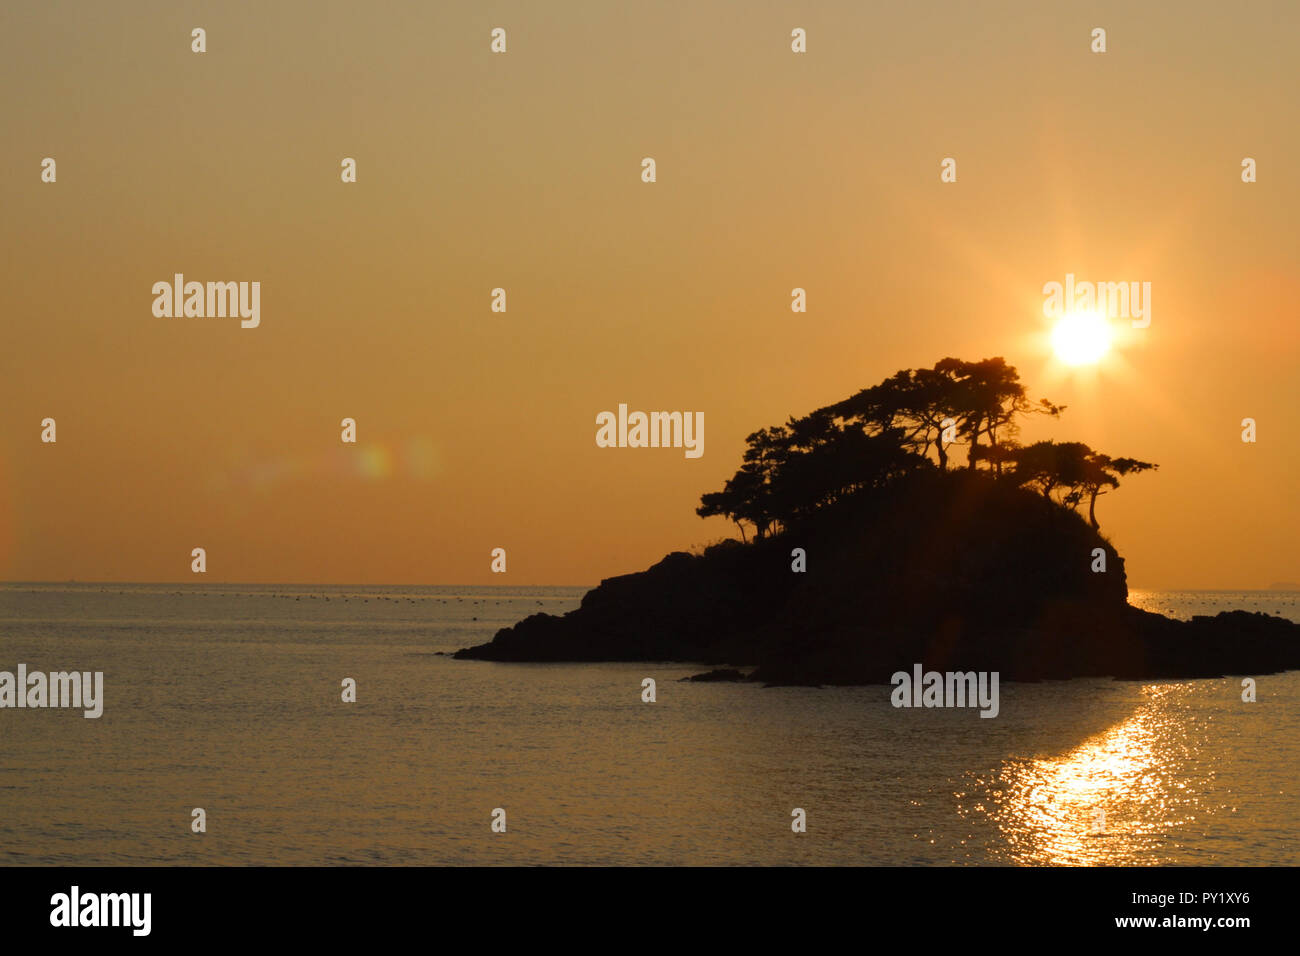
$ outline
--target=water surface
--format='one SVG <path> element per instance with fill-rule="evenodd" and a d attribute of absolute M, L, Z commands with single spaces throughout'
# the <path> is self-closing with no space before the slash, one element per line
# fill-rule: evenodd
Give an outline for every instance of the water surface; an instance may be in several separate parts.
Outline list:
<path fill-rule="evenodd" d="M 1000 715 L 982 720 L 975 710 L 893 709 L 887 687 L 819 689 L 677 682 L 702 668 L 673 664 L 530 665 L 456 661 L 435 654 L 489 639 L 496 629 L 537 611 L 561 612 L 577 605 L 584 589 L 0 584 L 0 670 L 103 670 L 106 702 L 102 719 L 85 720 L 77 710 L 0 710 L 0 864 L 989 864 L 1295 864 L 1300 774 L 1300 672 L 1258 678 L 1258 702 L 1242 703 L 1240 678 L 1159 683 L 1094 680 L 1001 685 Z M 1133 602 L 1180 617 L 1239 607 L 1297 616 L 1295 592 L 1137 592 Z M 807 810 L 808 833 L 791 833 L 791 809 Z M 189 830 L 194 807 L 206 809 L 208 833 Z M 357 680 L 358 703 L 340 701 L 345 676 Z M 657 680 L 657 703 L 640 702 L 644 677 Z M 491 813 L 506 809 L 507 833 L 490 832 Z"/>

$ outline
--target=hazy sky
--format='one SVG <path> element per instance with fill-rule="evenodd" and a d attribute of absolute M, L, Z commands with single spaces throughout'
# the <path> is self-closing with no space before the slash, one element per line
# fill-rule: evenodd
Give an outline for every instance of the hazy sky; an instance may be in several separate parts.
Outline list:
<path fill-rule="evenodd" d="M 0 317 L 0 579 L 190 581 L 190 549 L 208 549 L 208 580 L 385 583 L 592 583 L 733 532 L 726 522 L 695 517 L 697 500 L 736 470 L 746 433 L 842 398 L 904 367 L 1004 355 L 1032 390 L 1070 408 L 1049 434 L 1161 464 L 1097 504 L 1135 587 L 1257 587 L 1300 578 L 1296 437 L 1300 128 L 1295 121 L 1300 4 L 1278 3 L 490 3 L 7 3 L 0 10 Z M 1042 286 L 1065 278 L 1152 283 L 1152 323 L 1088 373 L 1066 372 L 1047 352 Z M 595 415 L 618 406 L 705 412 L 705 453 L 595 447 Z M 152 284 L 179 272 L 196 281 L 260 281 L 261 327 L 248 330 L 232 319 L 154 318 Z M 489 573 L 491 548 L 507 548 L 508 574 Z M 340 443 L 342 418 L 358 420 L 358 446 Z M 358 183 L 340 183 L 341 158 L 357 158 Z M 939 183 L 939 161 L 957 159 L 958 182 Z M 507 29 L 508 53 L 491 54 L 489 31 Z M 808 290 L 808 314 L 790 312 L 794 286 Z M 1258 183 L 1241 183 L 1242 157 L 1258 160 Z M 57 419 L 57 444 L 40 443 L 40 421 Z M 808 53 L 790 52 L 792 28 L 807 29 Z M 191 53 L 191 28 L 206 28 L 208 52 Z M 492 288 L 507 289 L 508 312 L 489 311 Z M 1242 443 L 1240 421 L 1257 419 L 1258 443 Z M 657 159 L 657 183 L 640 182 L 644 156 Z M 1096 26 L 1107 29 L 1108 53 L 1089 51 Z M 57 183 L 40 182 L 45 156 L 57 160 Z"/>

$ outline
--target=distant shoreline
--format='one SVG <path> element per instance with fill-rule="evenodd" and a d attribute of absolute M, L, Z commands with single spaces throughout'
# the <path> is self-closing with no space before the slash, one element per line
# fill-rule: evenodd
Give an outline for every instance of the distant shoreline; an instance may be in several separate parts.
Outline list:
<path fill-rule="evenodd" d="M 564 584 L 560 583 L 534 584 L 491 583 L 487 584 L 455 583 L 420 584 L 400 583 L 355 583 L 214 581 L 200 582 L 191 581 L 59 580 L 0 580 L 0 587 L 19 586 L 40 586 L 44 587 L 73 585 L 82 586 L 187 587 L 334 588 L 494 588 L 503 590 L 520 588 L 595 589 L 599 584 L 587 583 Z M 1266 587 L 1158 587 L 1131 585 L 1129 591 L 1160 593 L 1244 593 L 1300 592 L 1300 584 L 1279 584 Z"/>

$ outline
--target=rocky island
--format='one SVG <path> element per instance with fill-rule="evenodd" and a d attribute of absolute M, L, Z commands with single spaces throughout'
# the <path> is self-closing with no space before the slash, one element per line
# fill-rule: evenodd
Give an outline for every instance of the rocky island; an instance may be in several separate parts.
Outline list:
<path fill-rule="evenodd" d="M 1081 442 L 1018 444 L 1018 421 L 1027 414 L 1061 415 L 1063 407 L 1028 400 L 1014 368 L 997 358 L 974 363 L 945 358 L 931 369 L 906 370 L 844 401 L 749 436 L 743 465 L 722 491 L 704 495 L 698 514 L 727 516 L 740 528 L 741 540 L 725 540 L 697 554 L 673 552 L 645 571 L 606 579 L 563 617 L 538 613 L 498 632 L 490 643 L 457 651 L 456 658 L 504 661 L 677 661 L 751 670 L 747 678 L 770 684 L 840 685 L 889 683 L 891 675 L 918 662 L 941 671 L 998 671 L 1004 681 L 1106 676 L 1130 679 L 1164 679 L 1263 674 L 1300 667 L 1300 626 L 1279 617 L 1236 611 L 1182 622 L 1130 606 L 1123 559 L 1098 529 L 1096 500 L 1119 486 L 1119 479 L 1155 469 L 1152 463 L 1100 454 Z M 959 467 L 951 457 L 954 446 L 966 449 Z"/>

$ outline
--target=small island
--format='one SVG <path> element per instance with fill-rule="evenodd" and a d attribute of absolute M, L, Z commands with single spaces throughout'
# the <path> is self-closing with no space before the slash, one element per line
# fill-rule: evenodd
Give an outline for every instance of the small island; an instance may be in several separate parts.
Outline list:
<path fill-rule="evenodd" d="M 1103 454 L 1080 442 L 1018 442 L 1021 421 L 1030 414 L 1058 418 L 1065 407 L 1029 398 L 1016 369 L 999 357 L 973 362 L 947 358 L 928 368 L 905 370 L 842 401 L 750 435 L 740 468 L 721 490 L 703 495 L 697 514 L 730 518 L 741 535 L 695 553 L 673 552 L 643 572 L 606 579 L 563 617 L 538 613 L 499 631 L 489 643 L 457 651 L 455 658 L 517 662 L 674 661 L 715 665 L 710 679 L 750 679 L 773 685 L 888 684 L 893 673 L 920 663 L 940 671 L 998 671 L 1003 680 L 1027 681 L 1106 676 L 1124 679 L 1172 679 L 1264 674 L 1300 668 L 1300 626 L 1283 618 L 1240 610 L 1179 621 L 1130 606 L 1123 559 L 1099 529 L 1097 501 L 1130 478 L 1157 469 L 1155 463 Z"/>

